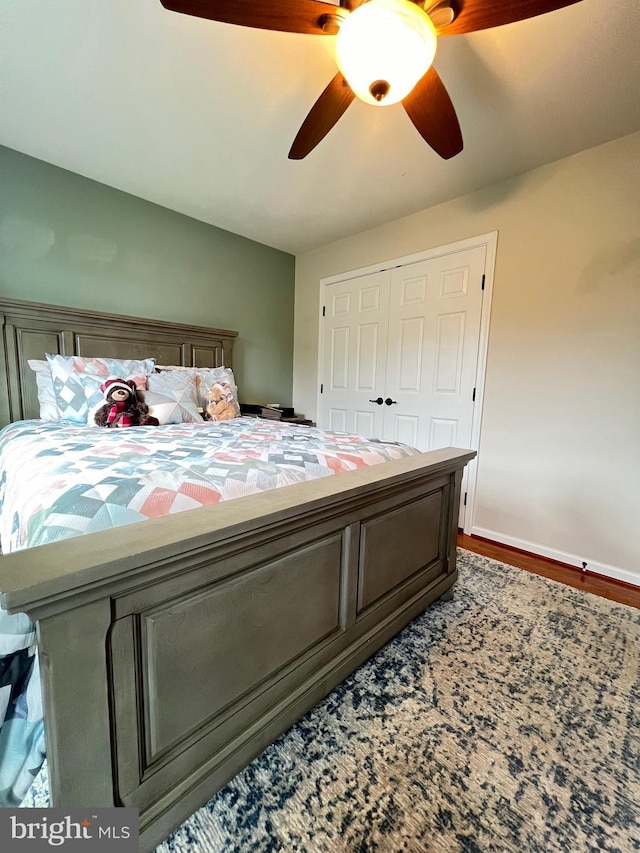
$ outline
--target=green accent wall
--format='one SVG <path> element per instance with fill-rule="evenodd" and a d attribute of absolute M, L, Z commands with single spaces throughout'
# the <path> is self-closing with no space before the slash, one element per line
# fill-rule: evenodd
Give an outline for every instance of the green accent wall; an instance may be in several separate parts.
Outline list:
<path fill-rule="evenodd" d="M 15 151 L 0 146 L 0 296 L 236 330 L 240 332 L 234 350 L 234 368 L 241 401 L 292 403 L 293 330 L 295 263 L 294 256 L 209 225 Z"/>

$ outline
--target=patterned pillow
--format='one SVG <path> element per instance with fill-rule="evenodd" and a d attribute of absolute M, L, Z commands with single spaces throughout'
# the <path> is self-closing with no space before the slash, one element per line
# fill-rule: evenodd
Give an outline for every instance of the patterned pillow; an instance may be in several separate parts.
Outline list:
<path fill-rule="evenodd" d="M 101 386 L 106 378 L 113 376 L 125 378 L 134 378 L 138 387 L 144 388 L 146 383 L 146 375 L 152 371 L 155 363 L 153 359 L 139 360 L 129 360 L 102 358 L 86 358 L 78 356 L 66 356 L 46 354 L 51 373 L 57 408 L 61 420 L 76 424 L 87 424 L 88 414 L 102 398 Z M 81 370 L 82 366 L 88 368 L 86 372 Z"/>
<path fill-rule="evenodd" d="M 28 361 L 29 367 L 36 373 L 37 393 L 38 399 L 40 406 L 40 420 L 57 421 L 61 418 L 58 411 L 51 372 L 48 361 L 44 360 L 37 360 L 33 359 Z"/>
<path fill-rule="evenodd" d="M 121 359 L 105 357 L 98 357 L 68 356 L 45 354 L 50 365 L 54 363 L 64 367 L 68 373 L 78 373 L 102 376 L 106 378 L 110 376 L 139 375 L 147 375 L 154 372 L 155 364 L 155 359 L 151 358 L 143 359 Z"/>
<path fill-rule="evenodd" d="M 202 417 L 198 408 L 195 377 L 187 372 L 168 372 L 151 374 L 147 379 L 148 390 L 172 399 L 179 408 L 180 420 L 164 421 L 168 423 L 185 422 L 202 422 Z M 151 405 L 145 394 L 145 401 L 150 407 Z M 172 417 L 177 417 L 179 412 L 174 412 Z M 157 417 L 162 420 L 158 415 L 152 412 Z"/>
<path fill-rule="evenodd" d="M 155 417 L 159 420 L 160 425 L 170 424 L 202 422 L 202 418 L 196 409 L 192 405 L 185 405 L 174 396 L 167 394 L 162 394 L 154 391 L 146 390 L 143 395 L 144 402 L 149 406 L 149 414 Z"/>
<path fill-rule="evenodd" d="M 233 400 L 238 406 L 238 391 L 234 376 L 232 369 L 224 366 L 213 368 L 200 368 L 156 365 L 156 370 L 163 372 L 176 372 L 187 373 L 195 378 L 198 405 L 204 412 L 207 404 L 207 393 L 210 387 L 216 383 L 227 383 L 233 392 Z"/>

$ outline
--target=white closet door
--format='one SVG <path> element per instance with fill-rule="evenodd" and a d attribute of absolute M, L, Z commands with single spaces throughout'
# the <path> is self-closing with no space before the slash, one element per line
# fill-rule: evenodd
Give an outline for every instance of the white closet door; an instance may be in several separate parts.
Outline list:
<path fill-rule="evenodd" d="M 486 249 L 481 246 L 397 268 L 391 271 L 388 342 L 384 396 L 391 404 L 384 406 L 383 438 L 405 442 L 425 451 L 448 446 L 467 447 L 471 446 L 474 386 L 477 362 Z"/>
<path fill-rule="evenodd" d="M 382 396 L 385 385 L 390 272 L 386 271 L 343 281 L 328 288 L 325 309 L 322 375 L 323 379 L 323 402 L 319 425 L 325 429 L 344 431 L 371 437 L 382 437 L 385 406 L 371 401 Z"/>

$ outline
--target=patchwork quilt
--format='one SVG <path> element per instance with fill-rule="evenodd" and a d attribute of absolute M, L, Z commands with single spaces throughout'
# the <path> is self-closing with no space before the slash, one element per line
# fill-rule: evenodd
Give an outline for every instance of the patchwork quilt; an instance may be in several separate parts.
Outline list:
<path fill-rule="evenodd" d="M 39 421 L 21 421 L 0 430 L 0 544 L 4 553 L 129 524 L 408 456 L 419 452 L 403 444 L 265 420 L 240 418 L 216 423 L 207 422 L 111 430 Z M 0 807 L 19 804 L 44 760 L 44 734 L 33 624 L 23 615 L 10 615 L 0 609 Z"/>

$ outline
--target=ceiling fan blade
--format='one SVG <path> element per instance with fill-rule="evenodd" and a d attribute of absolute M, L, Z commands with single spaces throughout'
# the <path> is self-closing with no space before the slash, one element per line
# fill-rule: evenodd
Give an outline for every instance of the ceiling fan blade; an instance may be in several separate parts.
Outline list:
<path fill-rule="evenodd" d="M 305 119 L 291 147 L 288 157 L 294 160 L 303 159 L 326 136 L 346 110 L 353 100 L 355 96 L 342 74 L 338 72 L 320 96 Z"/>
<path fill-rule="evenodd" d="M 320 35 L 326 34 L 322 27 L 322 17 L 328 15 L 335 16 L 337 8 L 334 4 L 317 0 L 267 0 L 260 2 L 253 0 L 159 0 L 167 10 L 216 21 L 256 28 L 286 32 Z"/>
<path fill-rule="evenodd" d="M 454 0 L 451 4 L 453 8 L 459 11 L 452 23 L 437 29 L 439 37 L 467 33 L 503 25 L 548 13 L 573 4 L 581 0 Z"/>
<path fill-rule="evenodd" d="M 436 153 L 445 159 L 449 159 L 462 151 L 463 145 L 461 130 L 453 104 L 437 72 L 432 66 L 418 82 L 410 94 L 403 99 L 402 103 L 409 117 L 420 134 Z"/>

